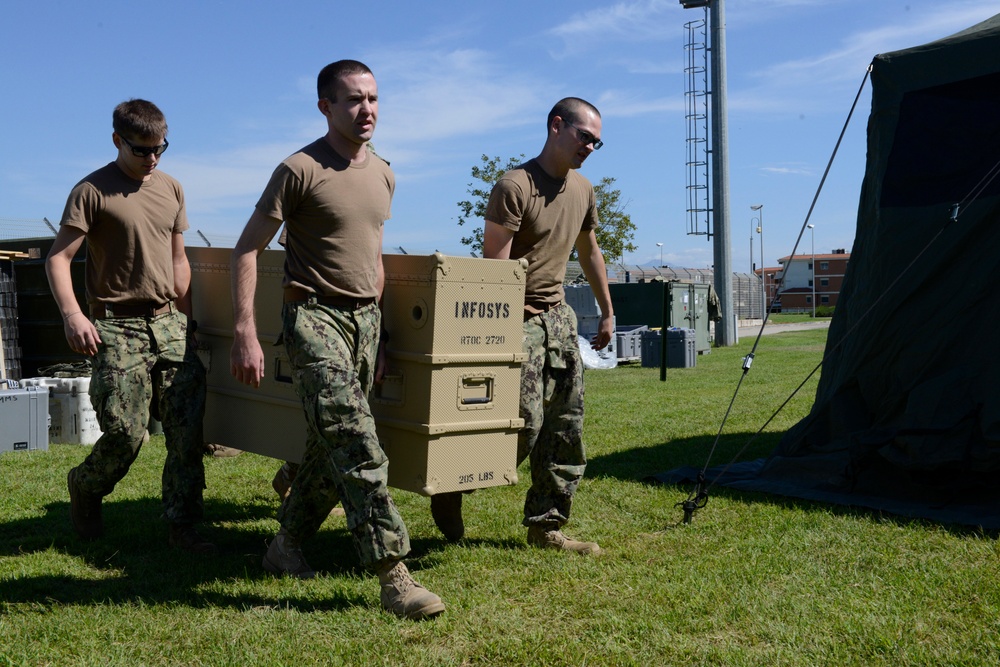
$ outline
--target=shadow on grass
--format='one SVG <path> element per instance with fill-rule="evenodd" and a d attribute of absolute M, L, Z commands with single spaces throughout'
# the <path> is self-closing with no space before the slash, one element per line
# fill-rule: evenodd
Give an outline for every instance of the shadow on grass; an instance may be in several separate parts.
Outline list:
<path fill-rule="evenodd" d="M 80 604 L 180 603 L 194 607 L 230 607 L 241 609 L 264 607 L 290 607 L 302 611 L 330 611 L 371 604 L 369 598 L 347 595 L 338 587 L 325 587 L 318 591 L 314 583 L 338 576 L 353 578 L 369 576 L 377 592 L 377 580 L 360 566 L 343 518 L 331 517 L 305 547 L 310 564 L 322 573 L 309 583 L 289 580 L 278 585 L 273 595 L 265 592 L 279 580 L 262 568 L 261 561 L 276 528 L 276 504 L 261 502 L 241 504 L 206 498 L 205 521 L 198 526 L 199 532 L 219 547 L 218 556 L 199 556 L 169 547 L 167 523 L 161 519 L 160 499 L 116 500 L 106 498 L 103 505 L 104 537 L 93 541 L 80 541 L 70 524 L 68 500 L 45 504 L 43 516 L 0 523 L 0 557 L 30 559 L 37 554 L 50 560 L 52 550 L 83 563 L 87 571 L 78 576 L 67 574 L 18 575 L 6 577 L 0 599 L 7 604 L 30 603 L 45 605 Z M 413 572 L 422 569 L 421 558 L 434 561 L 433 551 L 444 546 L 444 538 L 415 539 L 406 563 Z M 224 591 L 251 588 L 260 590 L 230 594 Z M 78 569 L 72 565 L 56 567 L 65 570 Z M 22 569 L 32 569 L 26 562 Z"/>
<path fill-rule="evenodd" d="M 701 436 L 622 451 L 595 457 L 588 461 L 586 477 L 591 478 L 608 477 L 621 480 L 658 485 L 662 483 L 651 478 L 657 474 L 680 468 L 692 468 L 699 471 L 706 467 L 711 468 L 708 475 L 709 504 L 706 508 L 695 511 L 693 520 L 697 521 L 698 514 L 710 511 L 712 497 L 718 497 L 741 503 L 762 503 L 797 511 L 817 511 L 836 515 L 891 522 L 901 526 L 917 524 L 942 529 L 953 535 L 1000 537 L 1000 530 L 985 530 L 980 526 L 926 518 L 917 510 L 909 516 L 867 506 L 862 502 L 852 504 L 740 489 L 714 484 L 714 475 L 729 464 L 766 458 L 777 446 L 784 433 L 765 433 L 758 436 L 746 432 L 720 436 L 716 445 L 714 436 Z M 674 485 L 687 498 L 694 484 Z M 678 507 L 678 525 L 682 524 L 683 510 Z"/>
<path fill-rule="evenodd" d="M 731 502 L 746 504 L 763 504 L 796 512 L 818 512 L 838 517 L 848 517 L 864 521 L 882 522 L 904 527 L 917 525 L 934 530 L 940 530 L 957 537 L 984 537 L 992 539 L 1000 539 L 1000 530 L 986 530 L 976 526 L 938 521 L 922 517 L 902 515 L 859 505 L 849 505 L 753 491 L 734 489 L 722 486 L 712 486 L 710 490 L 710 501 L 706 507 L 695 512 L 692 520 L 697 524 L 698 516 L 711 511 L 711 498 L 724 498 Z M 686 493 L 691 490 L 689 485 L 676 485 Z M 675 528 L 683 524 L 679 518 Z M 683 511 L 678 508 L 679 517 Z"/>
<path fill-rule="evenodd" d="M 596 456 L 588 460 L 586 477 L 608 477 L 629 481 L 642 481 L 652 475 L 683 466 L 702 468 L 707 464 L 711 466 L 725 465 L 734 461 L 745 461 L 766 457 L 777 445 L 783 433 L 764 433 L 758 436 L 748 433 L 722 434 L 715 445 L 715 436 L 701 436 L 683 439 Z"/>

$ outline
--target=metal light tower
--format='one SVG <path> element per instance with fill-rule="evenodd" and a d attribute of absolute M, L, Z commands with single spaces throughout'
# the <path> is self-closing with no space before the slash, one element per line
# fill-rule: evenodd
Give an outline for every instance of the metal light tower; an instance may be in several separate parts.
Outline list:
<path fill-rule="evenodd" d="M 811 281 L 812 291 L 812 316 L 814 320 L 816 317 L 816 271 L 815 257 L 814 234 L 814 224 L 809 224 L 806 226 L 810 229 L 811 239 L 811 257 L 812 277 Z"/>
<path fill-rule="evenodd" d="M 734 311 L 729 203 L 729 180 L 726 61 L 724 0 L 679 0 L 684 9 L 708 7 L 710 15 L 711 53 L 711 142 L 710 148 L 712 160 L 712 227 L 715 288 L 720 301 L 722 316 L 716 326 L 716 346 L 731 346 L 736 344 L 736 326 Z"/>
<path fill-rule="evenodd" d="M 768 308 L 765 283 L 765 274 L 764 272 L 765 266 L 763 240 L 763 233 L 762 212 L 763 204 L 759 204 L 750 206 L 752 211 L 758 212 L 756 218 L 751 218 L 757 220 L 756 231 L 760 236 L 761 279 L 762 309 L 762 317 L 767 315 Z M 753 230 L 751 230 L 751 246 L 752 244 L 752 234 Z"/>
<path fill-rule="evenodd" d="M 659 267 L 662 268 L 663 266 L 663 253 L 662 249 L 664 244 L 659 242 L 655 244 L 660 250 L 660 262 Z"/>

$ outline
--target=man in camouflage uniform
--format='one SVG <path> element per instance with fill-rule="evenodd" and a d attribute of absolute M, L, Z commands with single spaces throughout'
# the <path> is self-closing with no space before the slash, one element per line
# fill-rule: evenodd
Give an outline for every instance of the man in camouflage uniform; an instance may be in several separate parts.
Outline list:
<path fill-rule="evenodd" d="M 378 118 L 377 85 L 369 68 L 358 61 L 344 60 L 327 65 L 318 76 L 318 108 L 327 120 L 328 134 L 287 158 L 274 172 L 233 252 L 234 342 L 231 357 L 232 374 L 241 382 L 258 387 L 264 372 L 264 361 L 254 322 L 253 299 L 256 286 L 256 258 L 284 222 L 287 230 L 282 335 L 291 365 L 294 385 L 302 401 L 309 434 L 301 465 L 279 514 L 281 528 L 269 546 L 262 565 L 269 571 L 304 578 L 316 576 L 302 554 L 301 543 L 313 535 L 339 500 L 343 503 L 349 531 L 362 564 L 379 575 L 382 607 L 403 618 L 417 619 L 435 616 L 445 610 L 440 598 L 413 580 L 401 559 L 410 551 L 408 532 L 387 490 L 388 461 L 378 441 L 366 396 L 385 361 L 379 302 L 384 281 L 381 251 L 384 221 L 389 218 L 395 179 L 390 168 L 368 146 Z"/>
<path fill-rule="evenodd" d="M 95 539 L 103 534 L 101 501 L 127 473 L 146 438 L 151 413 L 162 421 L 167 452 L 162 481 L 162 500 L 171 546 L 201 554 L 214 553 L 215 546 L 200 536 L 192 526 L 202 518 L 204 478 L 202 423 L 206 395 L 205 370 L 195 351 L 191 313 L 190 272 L 182 234 L 188 228 L 182 188 L 176 180 L 156 169 L 167 144 L 167 126 L 163 114 L 153 103 L 135 98 L 117 106 L 113 115 L 113 142 L 119 152 L 115 161 L 84 178 L 69 195 L 58 234 L 45 264 L 50 286 L 63 317 L 67 342 L 73 351 L 94 357 L 90 395 L 103 433 L 83 462 L 68 473 L 72 525 L 82 539 Z M 70 264 L 86 238 L 88 246 L 86 281 L 90 318 L 81 309 L 74 293 Z"/>
<path fill-rule="evenodd" d="M 523 523 L 528 529 L 528 544 L 592 555 L 601 552 L 598 544 L 569 539 L 560 530 L 569 519 L 572 499 L 587 464 L 582 437 L 583 411 L 583 368 L 577 340 L 576 315 L 564 301 L 563 281 L 570 253 L 575 244 L 581 266 L 602 311 L 598 333 L 591 342 L 595 350 L 607 346 L 614 332 L 613 315 L 604 262 L 594 231 L 599 223 L 593 186 L 576 171 L 593 151 L 601 148 L 601 116 L 594 106 L 578 98 L 564 98 L 548 114 L 546 141 L 539 156 L 503 175 L 492 190 L 485 214 L 484 258 L 528 259 L 525 300 L 523 349 L 529 357 L 522 367 L 520 413 L 526 423 L 518 438 L 518 464 L 529 458 L 532 482 L 526 497 Z M 448 539 L 460 539 L 464 533 L 460 492 L 431 496 L 431 509 L 436 523 Z"/>

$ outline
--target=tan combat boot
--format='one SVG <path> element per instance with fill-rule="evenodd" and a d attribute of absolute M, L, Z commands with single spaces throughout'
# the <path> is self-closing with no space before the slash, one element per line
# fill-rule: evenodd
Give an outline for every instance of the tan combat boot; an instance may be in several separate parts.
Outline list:
<path fill-rule="evenodd" d="M 70 516 L 73 527 L 80 538 L 84 540 L 92 540 L 101 537 L 104 533 L 102 514 L 102 497 L 85 492 L 78 488 L 76 479 L 77 469 L 73 467 L 67 475 L 67 483 L 70 499 Z"/>
<path fill-rule="evenodd" d="M 292 480 L 294 476 L 287 462 L 277 470 L 272 481 L 272 487 L 282 501 L 283 501 L 290 495 Z"/>
<path fill-rule="evenodd" d="M 298 540 L 294 538 L 282 527 L 271 542 L 262 562 L 262 566 L 267 570 L 276 574 L 285 574 L 302 579 L 309 579 L 316 576 L 316 572 L 309 566 L 304 557 Z"/>
<path fill-rule="evenodd" d="M 204 450 L 204 455 L 216 458 L 229 458 L 238 456 L 243 453 L 241 450 L 229 447 L 216 443 L 205 443 Z"/>
<path fill-rule="evenodd" d="M 377 570 L 381 588 L 380 600 L 383 608 L 401 618 L 412 620 L 420 620 L 437 616 L 445 610 L 445 606 L 439 597 L 426 589 L 414 580 L 405 565 L 400 561 L 389 561 Z"/>
<path fill-rule="evenodd" d="M 602 551 L 598 544 L 593 542 L 582 542 L 568 538 L 559 529 L 549 529 L 542 525 L 534 525 L 529 527 L 527 540 L 529 544 L 536 547 L 570 551 L 584 555 L 599 555 Z"/>
<path fill-rule="evenodd" d="M 430 503 L 432 517 L 436 525 L 448 541 L 459 541 L 464 535 L 464 523 L 462 515 L 462 492 L 451 492 L 432 495 Z"/>

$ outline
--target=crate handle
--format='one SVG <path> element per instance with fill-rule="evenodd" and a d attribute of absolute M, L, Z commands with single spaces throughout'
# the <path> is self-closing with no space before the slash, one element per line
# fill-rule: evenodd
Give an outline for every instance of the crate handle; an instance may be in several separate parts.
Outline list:
<path fill-rule="evenodd" d="M 372 394 L 372 400 L 380 404 L 384 404 L 398 407 L 403 405 L 405 401 L 405 393 L 404 372 L 398 369 L 386 368 L 382 383 L 374 386 Z"/>
<path fill-rule="evenodd" d="M 459 388 L 459 397 L 461 405 L 483 405 L 492 403 L 493 399 L 493 377 L 487 376 L 463 376 L 461 380 Z"/>
<path fill-rule="evenodd" d="M 291 370 L 285 366 L 289 364 L 287 359 L 277 356 L 274 361 L 274 380 L 277 382 L 292 384 L 293 380 Z"/>

